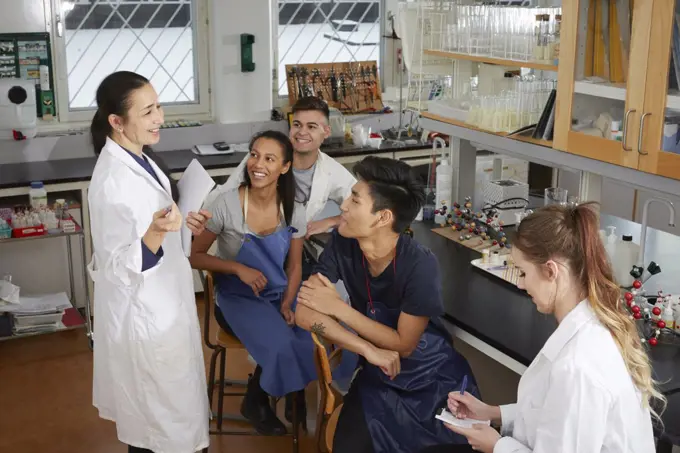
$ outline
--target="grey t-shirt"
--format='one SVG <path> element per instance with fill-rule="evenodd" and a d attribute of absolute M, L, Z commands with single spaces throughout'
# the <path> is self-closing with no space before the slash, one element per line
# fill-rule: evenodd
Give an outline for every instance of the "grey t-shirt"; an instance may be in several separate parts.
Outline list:
<path fill-rule="evenodd" d="M 217 247 L 216 256 L 225 260 L 235 260 L 242 244 L 245 233 L 256 235 L 244 224 L 243 211 L 237 188 L 222 193 L 206 208 L 213 216 L 206 224 L 206 228 L 217 236 Z M 291 221 L 291 226 L 298 230 L 293 234 L 293 238 L 300 238 L 306 236 L 306 220 L 304 208 L 296 204 Z M 286 227 L 283 217 L 277 231 Z"/>
<path fill-rule="evenodd" d="M 299 170 L 297 169 L 293 169 L 294 176 L 296 181 L 296 192 L 295 201 L 299 204 L 306 205 L 310 197 L 316 162 L 315 162 L 313 166 L 308 169 Z"/>

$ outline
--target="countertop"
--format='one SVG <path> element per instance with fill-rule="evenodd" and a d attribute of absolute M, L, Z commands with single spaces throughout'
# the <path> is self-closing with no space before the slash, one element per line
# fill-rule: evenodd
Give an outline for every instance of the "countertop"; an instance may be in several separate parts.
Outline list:
<path fill-rule="evenodd" d="M 0 165 L 0 190 L 17 187 L 28 186 L 33 181 L 41 181 L 45 184 L 52 184 L 87 181 L 91 178 L 97 158 L 93 156 L 91 157 L 10 164 Z M 157 155 L 161 157 L 171 172 L 179 172 L 184 170 L 194 158 L 198 159 L 205 169 L 229 168 L 238 166 L 246 153 L 235 153 L 227 155 L 199 156 L 188 149 L 182 150 L 157 152 Z M 322 151 L 334 158 L 356 155 L 365 155 L 388 152 L 413 150 L 430 148 L 431 144 L 424 144 L 396 146 L 386 140 L 379 149 L 364 147 L 356 147 L 351 145 L 322 147 Z"/>

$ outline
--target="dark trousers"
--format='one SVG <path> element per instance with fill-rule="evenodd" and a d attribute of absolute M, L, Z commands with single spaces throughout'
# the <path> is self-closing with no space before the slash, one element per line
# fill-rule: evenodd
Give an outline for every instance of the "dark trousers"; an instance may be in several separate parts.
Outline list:
<path fill-rule="evenodd" d="M 153 453 L 151 450 L 137 447 L 132 446 L 128 446 L 128 453 Z"/>
<path fill-rule="evenodd" d="M 365 418 L 359 391 L 356 385 L 352 385 L 349 391 L 345 396 L 343 400 L 343 406 L 340 413 L 333 441 L 333 453 L 374 453 L 372 439 Z"/>
<path fill-rule="evenodd" d="M 333 440 L 333 453 L 374 453 L 372 439 L 365 418 L 359 391 L 356 385 L 353 385 L 345 396 Z M 470 445 L 450 444 L 438 445 L 425 448 L 417 453 L 474 453 Z"/>

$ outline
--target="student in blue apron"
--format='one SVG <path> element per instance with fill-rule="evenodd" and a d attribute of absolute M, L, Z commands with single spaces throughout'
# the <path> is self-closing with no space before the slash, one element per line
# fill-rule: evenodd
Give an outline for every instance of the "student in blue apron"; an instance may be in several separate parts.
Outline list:
<path fill-rule="evenodd" d="M 194 239 L 190 261 L 195 269 L 215 271 L 217 308 L 215 314 L 218 322 L 223 329 L 234 334 L 245 346 L 258 365 L 249 380 L 246 394 L 242 403 L 241 412 L 262 435 L 283 435 L 287 430 L 269 405 L 269 396 L 280 397 L 286 395 L 286 419 L 292 420 L 292 392 L 302 391 L 316 376 L 313 355 L 314 346 L 310 334 L 295 325 L 295 298 L 301 282 L 302 264 L 302 251 L 307 225 L 304 209 L 295 207 L 295 181 L 291 167 L 294 150 L 289 138 L 281 132 L 265 131 L 255 136 L 250 143 L 250 154 L 245 167 L 244 182 L 240 187 L 220 193 L 206 209 L 213 215 L 203 234 Z M 207 253 L 209 249 L 217 240 L 217 251 L 215 257 Z"/>
<path fill-rule="evenodd" d="M 314 274 L 299 290 L 296 320 L 299 326 L 323 336 L 344 348 L 360 355 L 359 370 L 344 401 L 334 438 L 333 453 L 412 453 L 427 446 L 444 443 L 468 444 L 464 437 L 451 432 L 435 416 L 438 410 L 446 406 L 449 391 L 462 390 L 463 382 L 467 382 L 465 391 L 478 396 L 476 381 L 465 358 L 454 350 L 451 337 L 439 320 L 443 312 L 439 266 L 434 254 L 403 232 L 416 216 L 424 201 L 424 193 L 408 164 L 387 158 L 367 157 L 353 168 L 359 181 L 342 205 L 341 221 L 322 254 Z M 350 297 L 350 305 L 343 302 L 333 285 L 338 280 L 342 280 Z"/>

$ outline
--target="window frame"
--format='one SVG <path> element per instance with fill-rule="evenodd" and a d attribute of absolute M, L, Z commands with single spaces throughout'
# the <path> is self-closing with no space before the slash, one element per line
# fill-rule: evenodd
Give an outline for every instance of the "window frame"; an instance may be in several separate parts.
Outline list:
<path fill-rule="evenodd" d="M 163 105 L 166 121 L 181 120 L 212 120 L 212 94 L 210 73 L 211 69 L 209 55 L 210 46 L 209 39 L 209 0 L 192 0 L 191 4 L 192 20 L 192 30 L 194 45 L 195 78 L 198 85 L 198 103 Z M 59 37 L 58 29 L 64 21 L 61 17 L 61 4 L 63 0 L 45 0 L 46 30 L 52 35 L 52 53 L 54 65 L 54 89 L 57 102 L 57 121 L 39 121 L 39 132 L 46 132 L 77 128 L 81 126 L 88 126 L 95 112 L 96 108 L 69 110 L 68 77 L 66 55 L 66 33 Z"/>
<path fill-rule="evenodd" d="M 278 37 L 279 19 L 279 0 L 270 0 L 272 29 L 271 35 L 273 68 L 272 75 L 273 101 L 273 107 L 284 108 L 289 105 L 289 95 L 279 95 L 279 85 L 281 74 L 279 74 L 279 41 Z M 385 31 L 387 24 L 386 14 L 388 0 L 376 0 L 379 5 L 379 53 L 380 57 L 377 61 L 382 92 L 385 93 L 384 76 L 384 54 L 386 50 Z M 326 3 L 331 3 L 332 0 L 315 0 Z M 308 0 L 299 0 L 305 2 Z M 356 2 L 361 0 L 352 0 Z"/>

